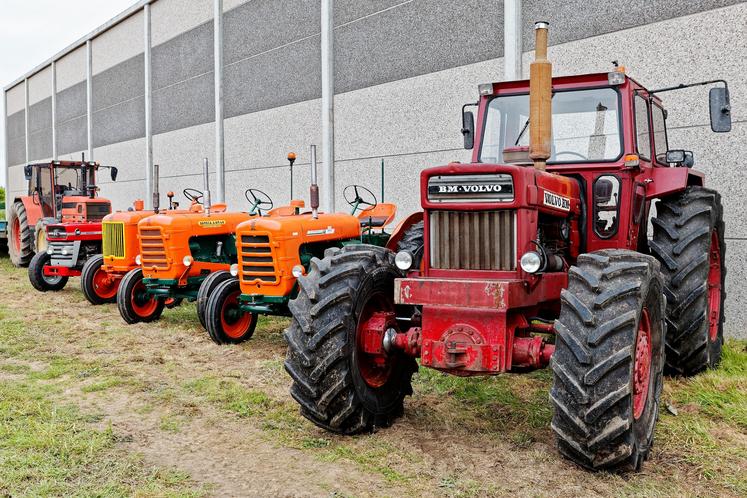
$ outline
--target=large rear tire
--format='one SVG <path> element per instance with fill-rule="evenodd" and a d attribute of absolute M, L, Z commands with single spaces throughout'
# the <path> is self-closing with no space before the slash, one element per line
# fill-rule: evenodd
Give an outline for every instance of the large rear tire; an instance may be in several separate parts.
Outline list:
<path fill-rule="evenodd" d="M 393 311 L 394 279 L 403 276 L 394 264 L 394 254 L 386 249 L 365 244 L 327 249 L 324 259 L 312 259 L 309 273 L 299 279 L 299 294 L 289 305 L 294 317 L 284 335 L 289 345 L 285 367 L 293 380 L 291 395 L 301 406 L 301 414 L 318 426 L 337 433 L 352 434 L 387 426 L 402 413 L 404 397 L 412 393 L 411 378 L 418 366 L 413 358 L 397 352 L 387 357 L 385 364 L 374 365 L 371 357 L 359 349 L 359 326 L 374 311 Z"/>
<path fill-rule="evenodd" d="M 424 249 L 424 222 L 420 221 L 412 225 L 405 233 L 398 243 L 397 248 L 398 251 L 408 251 L 413 257 L 412 269 L 419 269 L 422 260 Z"/>
<path fill-rule="evenodd" d="M 219 271 L 216 271 L 208 275 L 201 284 L 198 290 L 196 301 L 196 305 L 198 317 L 201 324 L 204 328 L 207 328 L 205 317 L 205 310 L 210 296 L 217 287 L 221 283 L 232 278 L 230 272 L 223 270 Z"/>
<path fill-rule="evenodd" d="M 68 277 L 64 276 L 48 276 L 44 275 L 44 267 L 50 264 L 51 257 L 47 252 L 42 252 L 35 255 L 30 262 L 28 269 L 28 273 L 30 282 L 35 289 L 42 292 L 53 291 L 58 291 L 63 289 L 68 281 Z"/>
<path fill-rule="evenodd" d="M 95 255 L 87 260 L 82 269 L 80 281 L 82 291 L 87 300 L 94 305 L 117 302 L 117 293 L 120 280 L 109 275 L 103 268 L 103 255 Z"/>
<path fill-rule="evenodd" d="M 142 281 L 143 280 L 142 269 L 138 268 L 132 270 L 125 275 L 120 283 L 119 289 L 117 293 L 117 303 L 120 314 L 126 323 L 131 324 L 142 322 L 151 322 L 160 318 L 164 308 L 164 301 L 165 300 L 147 295 L 145 286 Z"/>
<path fill-rule="evenodd" d="M 218 344 L 238 344 L 251 338 L 257 325 L 258 317 L 256 313 L 250 313 L 243 311 L 239 308 L 239 298 L 241 291 L 238 279 L 231 277 L 218 285 L 210 295 L 204 313 L 206 328 L 212 340 Z"/>
<path fill-rule="evenodd" d="M 720 194 L 714 190 L 693 186 L 678 194 L 661 200 L 657 204 L 657 216 L 652 220 L 654 232 L 650 245 L 651 251 L 662 264 L 667 302 L 666 371 L 671 374 L 693 375 L 707 368 L 715 368 L 721 359 L 723 339 L 724 303 L 726 295 L 724 283 L 726 274 L 723 211 Z"/>
<path fill-rule="evenodd" d="M 8 244 L 9 254 L 12 264 L 17 267 L 23 267 L 28 265 L 34 255 L 34 239 L 32 229 L 29 225 L 26 210 L 22 202 L 14 202 L 11 206 L 8 212 Z"/>
<path fill-rule="evenodd" d="M 604 250 L 579 256 L 576 266 L 570 268 L 568 288 L 562 291 L 560 315 L 554 326 L 557 333 L 556 349 L 552 359 L 554 381 L 550 396 L 554 409 L 552 428 L 556 434 L 559 451 L 575 463 L 591 469 L 638 469 L 646 458 L 652 445 L 663 379 L 665 328 L 665 302 L 659 264 L 653 257 L 626 250 Z"/>

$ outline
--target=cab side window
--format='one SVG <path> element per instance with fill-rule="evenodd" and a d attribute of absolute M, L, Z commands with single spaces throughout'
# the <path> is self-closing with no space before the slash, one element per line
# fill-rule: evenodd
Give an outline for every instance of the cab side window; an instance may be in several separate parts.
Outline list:
<path fill-rule="evenodd" d="M 666 153 L 668 149 L 668 144 L 665 120 L 665 113 L 663 109 L 657 105 L 652 105 L 652 117 L 654 140 L 655 159 L 660 163 L 666 165 Z"/>
<path fill-rule="evenodd" d="M 648 115 L 648 103 L 643 97 L 636 95 L 634 100 L 635 102 L 635 126 L 637 138 L 637 151 L 640 158 L 651 161 L 651 146 L 650 131 Z"/>

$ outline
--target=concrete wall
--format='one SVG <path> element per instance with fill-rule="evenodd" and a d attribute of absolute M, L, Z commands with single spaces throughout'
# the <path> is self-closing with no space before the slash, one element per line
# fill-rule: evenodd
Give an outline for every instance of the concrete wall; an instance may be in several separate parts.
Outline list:
<path fill-rule="evenodd" d="M 461 149 L 459 106 L 476 98 L 476 84 L 502 80 L 503 2 L 493 0 L 339 0 L 335 1 L 336 175 L 338 209 L 343 208 L 342 187 L 355 181 L 378 193 L 380 162 L 385 161 L 387 200 L 397 202 L 403 214 L 418 209 L 417 180 L 420 169 L 454 160 L 467 161 L 470 155 Z M 531 21 L 543 19 L 551 22 L 550 52 L 556 75 L 610 70 L 612 59 L 619 60 L 635 78 L 651 88 L 718 77 L 729 80 L 735 121 L 732 134 L 716 135 L 708 130 L 707 88 L 662 95 L 669 110 L 670 146 L 693 149 L 698 168 L 708 173 L 708 184 L 724 192 L 729 252 L 727 327 L 731 335 L 745 335 L 747 293 L 737 283 L 747 276 L 735 263 L 747 256 L 747 224 L 741 218 L 747 172 L 731 165 L 747 147 L 745 62 L 733 50 L 747 41 L 741 21 L 747 18 L 747 4 L 733 0 L 590 2 L 582 0 L 524 0 L 524 47 L 533 47 Z M 297 197 L 307 192 L 309 143 L 321 143 L 320 110 L 320 9 L 318 0 L 224 0 L 224 67 L 226 192 L 229 203 L 241 205 L 245 188 L 262 188 L 280 205 L 289 198 L 286 153 L 292 150 L 299 154 L 294 177 Z M 152 5 L 153 160 L 161 166 L 161 190 L 201 187 L 201 157 L 214 158 L 213 0 L 157 0 Z M 119 209 L 143 194 L 145 169 L 143 14 L 137 13 L 97 36 L 92 43 L 93 89 L 93 143 L 95 160 L 121 167 L 117 186 L 103 183 L 103 191 Z M 57 146 L 60 157 L 77 157 L 86 147 L 86 51 L 80 47 L 57 62 Z M 46 69 L 29 79 L 29 159 L 42 159 L 51 156 L 51 73 Z M 24 83 L 7 90 L 8 155 L 11 192 L 23 190 L 21 168 L 26 154 Z"/>

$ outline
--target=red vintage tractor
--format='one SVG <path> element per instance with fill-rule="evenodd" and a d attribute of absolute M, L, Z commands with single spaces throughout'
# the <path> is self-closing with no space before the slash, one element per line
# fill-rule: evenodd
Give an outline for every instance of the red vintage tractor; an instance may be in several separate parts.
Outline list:
<path fill-rule="evenodd" d="M 25 258 L 24 231 L 36 219 L 33 242 L 36 253 L 29 262 L 28 276 L 33 287 L 41 292 L 62 290 L 70 277 L 81 275 L 81 270 L 88 259 L 101 252 L 102 231 L 101 226 L 102 219 L 112 211 L 109 200 L 97 197 L 98 188 L 95 182 L 96 172 L 101 168 L 111 168 L 111 180 L 116 180 L 117 168 L 102 166 L 94 162 L 56 162 L 26 166 L 25 173 L 29 183 L 30 199 L 20 197 L 14 205 L 13 226 L 16 231 L 12 236 L 14 249 L 10 252 L 18 257 L 22 263 Z M 31 203 L 26 209 L 24 201 Z"/>
<path fill-rule="evenodd" d="M 82 161 L 57 161 L 25 165 L 24 170 L 25 178 L 28 182 L 28 195 L 15 198 L 8 211 L 9 237 L 9 252 L 12 263 L 18 267 L 28 265 L 35 253 L 46 250 L 48 225 L 52 223 L 87 222 L 99 222 L 112 211 L 110 201 L 98 197 L 95 176 L 99 168 L 106 168 L 97 163 Z M 116 180 L 117 168 L 105 167 L 110 169 L 112 181 Z"/>
<path fill-rule="evenodd" d="M 424 170 L 420 178 L 422 211 L 395 251 L 359 244 L 326 251 L 325 258 L 312 260 L 308 274 L 299 280 L 299 295 L 290 305 L 294 317 L 286 333 L 289 349 L 285 366 L 293 380 L 291 394 L 301 406 L 301 413 L 315 424 L 337 433 L 352 434 L 388 425 L 401 412 L 418 364 L 461 376 L 522 372 L 551 365 L 554 375 L 550 397 L 554 410 L 552 425 L 561 454 L 590 469 L 639 468 L 652 446 L 665 368 L 685 376 L 716 365 L 721 355 L 724 288 L 724 230 L 720 194 L 704 186 L 704 175 L 692 169 L 693 153 L 667 147 L 666 113 L 657 94 L 689 85 L 649 91 L 617 67 L 613 72 L 552 78 L 547 52 L 547 23 L 536 23 L 536 61 L 531 64 L 530 80 L 480 85 L 476 127 L 472 113 L 463 111 L 465 147 L 474 151 L 471 164 L 454 163 Z M 718 133 L 731 130 L 727 82 L 715 81 L 710 93 L 711 128 Z M 651 241 L 646 235 L 651 202 L 657 201 Z"/>

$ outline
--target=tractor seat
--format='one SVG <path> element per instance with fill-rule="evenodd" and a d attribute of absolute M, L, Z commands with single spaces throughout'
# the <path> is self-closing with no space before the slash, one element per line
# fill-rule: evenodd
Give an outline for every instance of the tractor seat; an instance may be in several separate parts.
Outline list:
<path fill-rule="evenodd" d="M 357 216 L 359 219 L 361 226 L 367 226 L 376 228 L 380 228 L 386 226 L 395 218 L 396 212 L 396 205 L 388 203 L 379 203 L 373 209 L 361 211 Z"/>
<path fill-rule="evenodd" d="M 214 203 L 211 207 L 211 211 L 214 212 L 218 213 L 225 212 L 227 208 L 227 204 L 225 203 Z"/>

